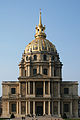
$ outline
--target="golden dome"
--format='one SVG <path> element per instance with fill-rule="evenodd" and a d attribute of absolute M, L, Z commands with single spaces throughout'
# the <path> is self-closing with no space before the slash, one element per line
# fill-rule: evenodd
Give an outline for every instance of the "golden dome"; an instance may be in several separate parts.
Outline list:
<path fill-rule="evenodd" d="M 56 48 L 55 47 L 50 41 L 46 39 L 46 35 L 44 31 L 45 30 L 45 26 L 43 27 L 41 19 L 41 10 L 40 12 L 39 20 L 39 24 L 40 25 L 36 26 L 35 30 L 36 29 L 35 39 L 27 45 L 25 49 L 25 53 L 28 53 L 36 51 L 43 51 L 56 52 Z"/>
<path fill-rule="evenodd" d="M 52 52 L 56 52 L 56 48 L 55 47 L 49 40 L 41 38 L 37 38 L 35 39 L 28 44 L 25 49 L 25 53 L 27 53 L 37 51 L 45 51 Z"/>

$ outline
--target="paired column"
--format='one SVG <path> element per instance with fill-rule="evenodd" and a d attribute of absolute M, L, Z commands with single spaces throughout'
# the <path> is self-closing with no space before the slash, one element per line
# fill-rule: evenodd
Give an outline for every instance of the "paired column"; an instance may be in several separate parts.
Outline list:
<path fill-rule="evenodd" d="M 52 100 L 52 116 L 53 114 L 53 104 L 54 104 Z"/>
<path fill-rule="evenodd" d="M 62 117 L 63 115 L 63 100 L 61 105 L 62 105 L 61 109 L 62 107 L 61 111 L 62 109 Z"/>
<path fill-rule="evenodd" d="M 26 116 L 28 114 L 27 105 L 27 100 L 26 103 Z"/>
<path fill-rule="evenodd" d="M 33 82 L 33 95 L 35 95 L 35 82 Z"/>
<path fill-rule="evenodd" d="M 27 88 L 27 81 L 26 83 L 26 98 L 28 93 L 27 92 L 28 91 Z"/>
<path fill-rule="evenodd" d="M 40 68 L 40 73 L 43 74 L 43 70 L 41 65 Z"/>
<path fill-rule="evenodd" d="M 45 115 L 45 100 L 43 103 L 43 115 Z"/>
<path fill-rule="evenodd" d="M 28 80 L 28 94 L 30 94 L 30 82 Z"/>
<path fill-rule="evenodd" d="M 21 101 L 19 101 L 19 115 L 21 115 Z"/>
<path fill-rule="evenodd" d="M 45 81 L 43 81 L 43 96 L 45 96 Z"/>
<path fill-rule="evenodd" d="M 60 117 L 61 116 L 60 113 L 60 101 L 58 101 L 58 116 Z"/>
<path fill-rule="evenodd" d="M 60 82 L 58 82 L 58 97 L 60 97 Z"/>
<path fill-rule="evenodd" d="M 48 115 L 50 115 L 50 101 L 48 101 Z"/>
<path fill-rule="evenodd" d="M 18 106 L 19 102 L 17 102 L 17 114 L 19 113 L 18 109 L 19 111 L 19 104 Z"/>
<path fill-rule="evenodd" d="M 21 83 L 19 81 L 19 95 L 21 95 Z"/>
<path fill-rule="evenodd" d="M 50 80 L 48 83 L 48 95 L 50 95 Z"/>
<path fill-rule="evenodd" d="M 28 101 L 28 114 L 30 114 L 30 101 Z"/>
<path fill-rule="evenodd" d="M 72 100 L 70 103 L 70 115 L 72 118 Z"/>
<path fill-rule="evenodd" d="M 9 101 L 7 104 L 7 110 L 8 108 L 7 114 L 9 114 Z"/>
<path fill-rule="evenodd" d="M 33 115 L 35 115 L 35 101 L 33 101 Z"/>
<path fill-rule="evenodd" d="M 30 76 L 30 65 L 28 65 L 28 76 Z"/>

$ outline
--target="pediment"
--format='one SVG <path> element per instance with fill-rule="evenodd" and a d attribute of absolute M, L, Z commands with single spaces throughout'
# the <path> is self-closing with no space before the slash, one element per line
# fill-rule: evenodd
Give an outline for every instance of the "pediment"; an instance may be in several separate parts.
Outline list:
<path fill-rule="evenodd" d="M 41 74 L 37 74 L 31 77 L 36 78 L 43 78 L 45 76 Z"/>

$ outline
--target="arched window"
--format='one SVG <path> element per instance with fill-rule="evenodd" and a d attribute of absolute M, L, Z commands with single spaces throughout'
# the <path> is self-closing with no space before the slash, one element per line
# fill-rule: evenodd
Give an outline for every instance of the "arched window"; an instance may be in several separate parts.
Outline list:
<path fill-rule="evenodd" d="M 28 55 L 26 58 L 26 61 L 28 61 Z"/>
<path fill-rule="evenodd" d="M 33 69 L 33 75 L 36 75 L 37 73 L 37 69 Z"/>
<path fill-rule="evenodd" d="M 47 69 L 43 69 L 43 74 L 47 75 L 48 73 Z"/>
<path fill-rule="evenodd" d="M 45 55 L 43 55 L 43 60 L 46 61 L 47 60 L 47 56 Z"/>
<path fill-rule="evenodd" d="M 34 60 L 37 60 L 37 55 L 34 55 Z"/>
<path fill-rule="evenodd" d="M 54 60 L 54 56 L 53 57 L 52 55 L 51 60 Z"/>

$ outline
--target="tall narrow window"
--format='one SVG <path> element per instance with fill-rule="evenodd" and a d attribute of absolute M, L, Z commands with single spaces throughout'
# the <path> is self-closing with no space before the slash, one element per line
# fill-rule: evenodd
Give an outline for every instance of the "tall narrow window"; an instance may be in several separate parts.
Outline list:
<path fill-rule="evenodd" d="M 37 69 L 33 69 L 33 75 L 36 75 L 37 73 Z"/>
<path fill-rule="evenodd" d="M 47 75 L 48 74 L 47 69 L 43 69 L 43 74 Z"/>
<path fill-rule="evenodd" d="M 16 112 L 16 104 L 14 103 L 15 104 L 11 104 L 11 110 L 12 112 Z"/>
<path fill-rule="evenodd" d="M 64 104 L 64 112 L 69 112 L 69 104 Z"/>
<path fill-rule="evenodd" d="M 64 88 L 64 94 L 69 94 L 69 88 Z"/>
<path fill-rule="evenodd" d="M 46 61 L 47 60 L 47 56 L 45 55 L 43 55 L 43 60 Z"/>
<path fill-rule="evenodd" d="M 26 75 L 26 69 L 25 71 L 25 77 Z"/>
<path fill-rule="evenodd" d="M 28 55 L 26 58 L 26 61 L 28 61 Z"/>
<path fill-rule="evenodd" d="M 11 88 L 11 94 L 16 94 L 16 88 Z"/>
<path fill-rule="evenodd" d="M 30 85 L 30 94 L 33 94 L 33 82 L 31 80 Z"/>
<path fill-rule="evenodd" d="M 54 60 L 54 56 L 52 56 L 51 58 L 52 62 Z"/>
<path fill-rule="evenodd" d="M 48 94 L 48 82 L 46 80 L 45 85 L 45 94 Z"/>
<path fill-rule="evenodd" d="M 34 60 L 37 60 L 37 55 L 34 55 Z"/>

